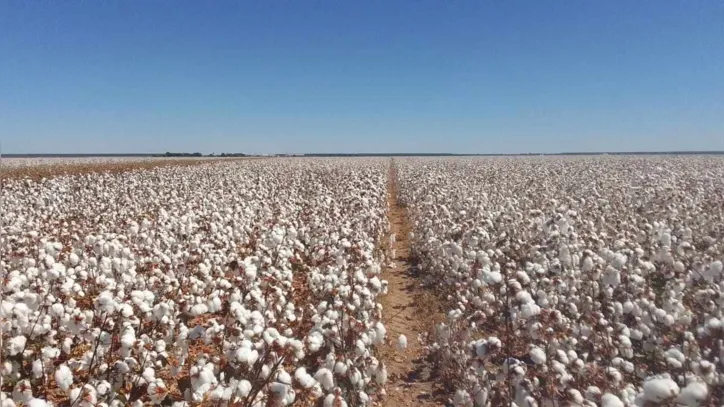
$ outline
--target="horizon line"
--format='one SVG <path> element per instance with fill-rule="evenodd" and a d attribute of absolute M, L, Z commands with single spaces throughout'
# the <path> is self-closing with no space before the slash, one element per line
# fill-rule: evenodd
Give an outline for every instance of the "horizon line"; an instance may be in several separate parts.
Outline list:
<path fill-rule="evenodd" d="M 413 152 L 391 153 L 373 153 L 369 152 L 361 153 L 268 153 L 261 154 L 231 153 L 208 154 L 196 153 L 171 153 L 170 158 L 177 158 L 186 155 L 199 154 L 203 157 L 221 157 L 221 154 L 232 155 L 286 157 L 362 157 L 427 156 L 458 156 L 462 157 L 487 156 L 553 156 L 576 155 L 724 155 L 724 150 L 675 150 L 669 151 L 579 151 L 548 153 L 533 152 L 521 153 L 448 153 L 444 152 L 428 153 Z M 0 156 L 7 158 L 80 158 L 103 157 L 138 157 L 163 158 L 167 153 L 162 153 L 5 153 Z"/>

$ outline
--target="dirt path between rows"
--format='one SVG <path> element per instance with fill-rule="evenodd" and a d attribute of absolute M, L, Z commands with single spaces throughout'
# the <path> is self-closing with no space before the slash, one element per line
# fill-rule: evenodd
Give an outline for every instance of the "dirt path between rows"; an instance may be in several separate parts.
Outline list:
<path fill-rule="evenodd" d="M 388 180 L 388 215 L 391 226 L 390 253 L 394 253 L 391 259 L 393 263 L 384 270 L 384 277 L 388 282 L 388 294 L 381 299 L 389 343 L 380 350 L 381 360 L 386 364 L 388 372 L 387 396 L 383 402 L 383 406 L 439 406 L 444 404 L 435 393 L 433 373 L 425 356 L 425 351 L 418 338 L 431 331 L 435 321 L 439 319 L 440 312 L 432 295 L 424 290 L 415 275 L 417 271 L 411 257 L 409 236 L 411 228 L 406 209 L 398 200 L 398 190 L 396 170 L 392 162 Z M 407 350 L 398 350 L 398 339 L 401 334 L 407 337 Z"/>

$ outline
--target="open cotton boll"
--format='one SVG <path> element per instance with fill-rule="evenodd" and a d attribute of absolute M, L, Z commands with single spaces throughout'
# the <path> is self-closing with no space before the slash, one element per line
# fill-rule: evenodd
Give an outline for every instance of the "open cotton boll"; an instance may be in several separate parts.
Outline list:
<path fill-rule="evenodd" d="M 164 383 L 161 379 L 155 379 L 150 382 L 147 389 L 147 393 L 150 398 L 152 403 L 157 404 L 161 403 L 166 397 L 168 393 L 167 389 Z"/>
<path fill-rule="evenodd" d="M 536 364 L 545 364 L 546 360 L 547 360 L 546 355 L 544 350 L 539 347 L 532 347 L 529 352 L 529 356 L 530 356 L 532 361 Z"/>
<path fill-rule="evenodd" d="M 708 387 L 705 382 L 693 381 L 686 386 L 677 397 L 677 403 L 681 404 L 688 407 L 698 407 L 702 405 L 702 403 L 706 401 L 709 392 Z"/>
<path fill-rule="evenodd" d="M 36 378 L 40 378 L 42 377 L 44 372 L 43 369 L 43 363 L 41 359 L 37 359 L 32 363 L 32 367 L 33 375 Z"/>
<path fill-rule="evenodd" d="M 408 342 L 407 344 L 407 339 L 405 335 L 401 334 L 398 338 L 398 340 L 397 347 L 399 351 L 403 351 L 407 348 Z"/>
<path fill-rule="evenodd" d="M 9 355 L 13 356 L 17 355 L 24 350 L 27 342 L 27 338 L 23 335 L 19 335 L 12 338 L 8 341 L 7 347 Z"/>
<path fill-rule="evenodd" d="M 324 389 L 328 391 L 334 389 L 334 378 L 333 374 L 329 369 L 325 368 L 321 368 L 314 374 L 314 379 L 320 383 Z"/>
<path fill-rule="evenodd" d="M 618 397 L 610 393 L 607 393 L 602 396 L 601 397 L 601 407 L 625 407 L 625 405 L 623 401 Z"/>
<path fill-rule="evenodd" d="M 324 398 L 323 405 L 325 407 L 347 407 L 347 403 L 342 396 L 334 393 L 330 393 Z"/>
<path fill-rule="evenodd" d="M 324 338 L 320 332 L 315 331 L 308 336 L 307 340 L 308 346 L 308 350 L 313 353 L 319 351 L 324 342 Z"/>
<path fill-rule="evenodd" d="M 12 392 L 12 397 L 14 401 L 22 403 L 26 403 L 30 401 L 33 397 L 32 387 L 29 380 L 20 380 L 15 386 Z"/>
<path fill-rule="evenodd" d="M 36 398 L 29 400 L 25 405 L 28 407 L 51 407 L 51 404 L 44 400 Z"/>
<path fill-rule="evenodd" d="M 299 367 L 295 372 L 294 377 L 296 380 L 303 388 L 308 389 L 314 386 L 318 382 L 310 375 L 309 375 L 304 367 Z"/>
<path fill-rule="evenodd" d="M 247 397 L 250 393 L 252 389 L 252 386 L 250 382 L 246 380 L 240 380 L 237 385 L 237 389 L 236 389 L 240 397 Z"/>
<path fill-rule="evenodd" d="M 666 376 L 658 376 L 654 377 L 650 377 L 645 380 L 643 384 L 643 393 L 646 400 L 654 402 L 662 402 L 668 400 L 675 399 L 680 391 L 679 386 L 670 378 Z"/>
<path fill-rule="evenodd" d="M 455 393 L 453 400 L 453 405 L 457 407 L 473 407 L 473 400 L 469 393 L 462 389 L 458 389 Z"/>
<path fill-rule="evenodd" d="M 55 372 L 54 377 L 57 384 L 62 390 L 67 391 L 70 387 L 73 382 L 73 375 L 71 371 L 66 364 L 61 364 Z"/>
<path fill-rule="evenodd" d="M 375 374 L 374 378 L 376 383 L 380 385 L 384 385 L 387 381 L 388 377 L 386 366 L 385 368 L 384 363 L 375 373 Z"/>

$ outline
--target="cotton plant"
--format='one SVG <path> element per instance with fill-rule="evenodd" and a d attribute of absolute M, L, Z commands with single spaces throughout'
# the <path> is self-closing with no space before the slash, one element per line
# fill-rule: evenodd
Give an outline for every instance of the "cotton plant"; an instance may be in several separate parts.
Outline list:
<path fill-rule="evenodd" d="M 717 234 L 723 224 L 722 214 L 712 197 L 721 195 L 724 161 L 717 157 L 559 157 L 507 158 L 413 158 L 396 160 L 402 202 L 407 206 L 413 229 L 410 235 L 413 254 L 419 261 L 423 282 L 438 294 L 448 319 L 436 327 L 428 339 L 428 351 L 434 356 L 452 404 L 461 405 L 581 405 L 627 406 L 660 403 L 699 406 L 721 398 L 724 391 L 722 333 L 723 245 Z M 542 379 L 524 380 L 520 372 Z"/>
<path fill-rule="evenodd" d="M 346 160 L 299 160 L 238 161 L 129 171 L 56 176 L 40 180 L 7 180 L 0 195 L 3 204 L 1 241 L 4 285 L 0 311 L 4 358 L 0 371 L 11 392 L 3 394 L 2 405 L 64 404 L 109 406 L 156 404 L 188 405 L 210 402 L 226 405 L 310 405 L 330 401 L 335 405 L 367 405 L 380 398 L 387 379 L 386 366 L 376 358 L 376 347 L 386 342 L 387 331 L 381 319 L 379 297 L 388 290 L 381 273 L 385 255 L 379 248 L 389 231 L 386 193 L 388 161 L 384 159 Z"/>

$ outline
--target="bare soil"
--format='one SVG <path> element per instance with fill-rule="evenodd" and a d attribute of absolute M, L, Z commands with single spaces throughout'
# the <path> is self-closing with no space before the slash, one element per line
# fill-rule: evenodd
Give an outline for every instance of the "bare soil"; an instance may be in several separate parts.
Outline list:
<path fill-rule="evenodd" d="M 421 281 L 416 277 L 417 269 L 411 255 L 409 235 L 411 230 L 406 208 L 399 202 L 396 172 L 393 164 L 390 168 L 388 187 L 388 215 L 394 240 L 387 241 L 390 254 L 394 251 L 393 266 L 384 268 L 383 275 L 388 282 L 388 294 L 381 299 L 383 307 L 383 316 L 387 329 L 388 343 L 381 349 L 379 354 L 388 371 L 387 395 L 382 405 L 389 406 L 438 406 L 445 405 L 434 385 L 435 374 L 426 356 L 426 352 L 421 341 L 433 328 L 435 322 L 440 321 L 442 313 L 435 297 L 421 286 Z M 398 350 L 398 339 L 401 334 L 406 336 L 408 345 L 406 350 Z"/>

